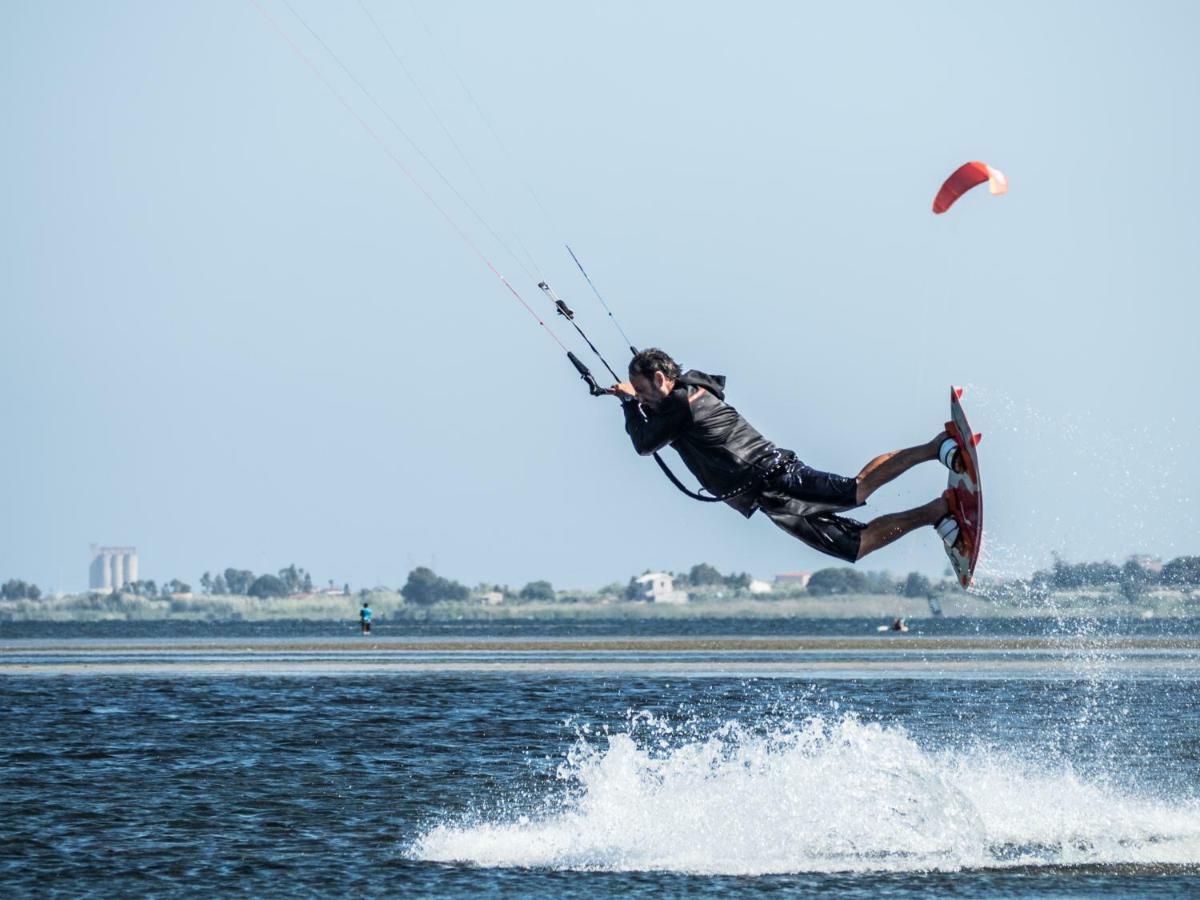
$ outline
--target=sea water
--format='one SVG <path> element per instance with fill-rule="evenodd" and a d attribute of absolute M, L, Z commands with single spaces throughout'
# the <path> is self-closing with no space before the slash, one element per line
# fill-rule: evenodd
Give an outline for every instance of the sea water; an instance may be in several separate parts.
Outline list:
<path fill-rule="evenodd" d="M 734 677 L 704 671 L 722 657 L 718 649 L 679 672 L 627 669 L 566 674 L 532 665 L 505 672 L 382 671 L 378 674 L 106 676 L 41 674 L 0 678 L 0 886 L 6 896 L 241 895 L 743 896 L 831 891 L 850 896 L 922 896 L 941 890 L 960 896 L 1183 896 L 1200 892 L 1200 668 L 1195 651 L 1166 651 L 1152 668 L 1081 650 L 1075 662 L 1012 676 L 975 673 L 969 664 L 911 679 L 880 661 L 852 677 L 755 674 L 752 660 Z"/>

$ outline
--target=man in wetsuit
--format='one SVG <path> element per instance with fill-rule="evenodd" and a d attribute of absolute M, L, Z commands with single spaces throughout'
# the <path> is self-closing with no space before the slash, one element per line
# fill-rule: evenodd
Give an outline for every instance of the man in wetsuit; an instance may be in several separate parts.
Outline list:
<path fill-rule="evenodd" d="M 725 378 L 692 370 L 685 372 L 662 350 L 650 349 L 638 353 L 629 364 L 630 381 L 614 385 L 609 391 L 620 398 L 628 433 L 638 454 L 649 455 L 670 444 L 710 495 L 720 498 L 747 517 L 761 509 L 777 526 L 810 546 L 845 561 L 854 562 L 921 526 L 935 526 L 943 540 L 954 546 L 960 532 L 943 496 L 908 511 L 886 515 L 865 523 L 838 514 L 862 505 L 877 489 L 919 463 L 939 459 L 949 467 L 959 467 L 954 441 L 943 431 L 928 443 L 872 458 L 854 478 L 815 470 L 762 436 L 724 398 Z"/>

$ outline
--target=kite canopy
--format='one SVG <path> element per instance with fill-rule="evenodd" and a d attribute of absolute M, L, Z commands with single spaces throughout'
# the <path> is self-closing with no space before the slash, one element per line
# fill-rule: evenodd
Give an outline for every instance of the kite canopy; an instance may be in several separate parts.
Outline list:
<path fill-rule="evenodd" d="M 946 179 L 935 197 L 932 209 L 935 214 L 945 213 L 963 193 L 985 182 L 989 183 L 989 192 L 993 195 L 1002 195 L 1008 191 L 1007 177 L 1000 171 L 983 162 L 973 161 L 961 166 Z"/>

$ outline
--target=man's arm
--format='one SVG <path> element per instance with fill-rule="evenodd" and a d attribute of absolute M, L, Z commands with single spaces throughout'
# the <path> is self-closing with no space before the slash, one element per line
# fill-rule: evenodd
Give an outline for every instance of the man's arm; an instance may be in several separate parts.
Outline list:
<path fill-rule="evenodd" d="M 680 436 L 691 423 L 690 404 L 671 395 L 650 416 L 645 415 L 637 401 L 622 399 L 622 411 L 625 417 L 626 429 L 638 454 L 643 456 L 652 454 Z"/>

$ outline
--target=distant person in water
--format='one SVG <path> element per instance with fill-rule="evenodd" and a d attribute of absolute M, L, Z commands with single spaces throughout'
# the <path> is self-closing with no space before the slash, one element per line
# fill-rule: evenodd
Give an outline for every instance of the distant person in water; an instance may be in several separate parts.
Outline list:
<path fill-rule="evenodd" d="M 870 460 L 855 477 L 819 471 L 800 462 L 794 452 L 780 448 L 760 434 L 725 399 L 725 378 L 692 370 L 686 372 L 664 351 L 650 348 L 635 355 L 629 365 L 629 381 L 614 385 L 608 392 L 621 399 L 626 429 L 638 454 L 648 455 L 671 445 L 707 491 L 747 517 L 760 509 L 781 529 L 823 553 L 853 563 L 906 534 L 924 526 L 933 526 L 946 545 L 958 546 L 961 530 L 944 494 L 917 508 L 878 517 L 867 524 L 840 514 L 863 505 L 876 490 L 922 462 L 938 460 L 955 471 L 963 471 L 955 441 L 943 429 L 924 444 L 883 454 Z M 833 380 L 827 390 L 836 390 Z"/>
<path fill-rule="evenodd" d="M 372 611 L 368 602 L 364 601 L 360 613 L 360 619 L 362 634 L 367 635 L 371 633 Z"/>

